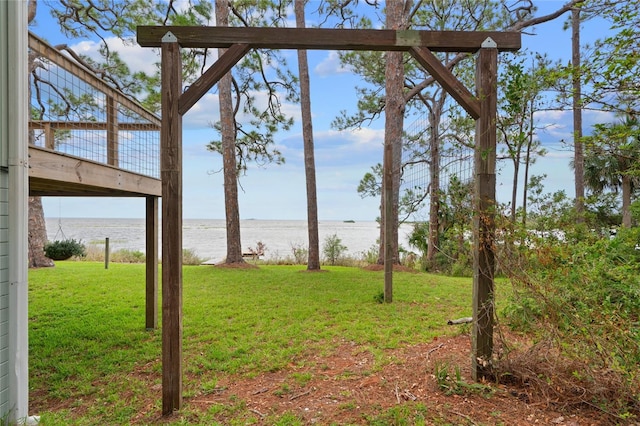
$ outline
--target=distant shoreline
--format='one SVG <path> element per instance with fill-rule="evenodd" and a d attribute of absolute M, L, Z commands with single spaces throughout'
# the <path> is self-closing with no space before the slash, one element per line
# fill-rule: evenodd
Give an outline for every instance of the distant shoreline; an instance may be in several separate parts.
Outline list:
<path fill-rule="evenodd" d="M 145 217 L 118 217 L 114 218 L 108 217 L 85 217 L 63 216 L 62 217 L 45 215 L 45 220 L 58 220 L 62 219 L 77 220 L 99 220 L 103 221 L 110 220 L 145 220 Z M 345 220 L 339 219 L 319 219 L 319 222 L 329 222 L 352 223 L 359 223 L 378 222 L 374 219 L 360 219 L 356 220 L 352 219 Z M 240 221 L 258 221 L 281 222 L 306 222 L 307 218 L 301 219 L 271 219 L 249 218 L 244 219 L 240 219 Z M 184 221 L 224 221 L 224 218 L 183 218 Z"/>

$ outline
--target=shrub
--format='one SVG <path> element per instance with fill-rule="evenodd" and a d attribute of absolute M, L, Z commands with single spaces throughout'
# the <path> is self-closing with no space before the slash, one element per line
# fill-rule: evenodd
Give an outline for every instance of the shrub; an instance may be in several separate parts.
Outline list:
<path fill-rule="evenodd" d="M 66 260 L 74 256 L 79 257 L 85 256 L 86 250 L 85 246 L 80 241 L 73 239 L 68 239 L 64 240 L 60 240 L 52 242 L 47 242 L 44 247 L 45 256 L 55 261 L 60 260 Z"/>
<path fill-rule="evenodd" d="M 291 248 L 295 264 L 306 264 L 308 259 L 308 255 L 309 251 L 303 244 L 299 243 L 291 243 Z"/>
<path fill-rule="evenodd" d="M 323 253 L 326 259 L 331 265 L 335 265 L 340 260 L 344 253 L 347 249 L 347 247 L 343 245 L 341 239 L 335 234 L 326 237 L 324 241 L 323 248 Z"/>
<path fill-rule="evenodd" d="M 525 246 L 507 242 L 511 249 L 501 251 L 499 262 L 513 285 L 513 293 L 503 312 L 512 327 L 534 333 L 537 342 L 530 354 L 541 354 L 545 360 L 555 357 L 557 364 L 576 365 L 573 370 L 580 372 L 580 383 L 565 386 L 554 382 L 554 386 L 575 390 L 583 381 L 595 384 L 593 391 L 586 392 L 578 399 L 578 403 L 605 404 L 608 411 L 622 413 L 628 409 L 639 410 L 637 366 L 640 362 L 640 330 L 638 323 L 640 315 L 640 228 L 619 230 L 615 238 L 597 238 L 594 231 L 589 235 L 582 229 L 581 240 L 530 236 Z M 525 368 L 531 368 L 531 361 Z"/>
<path fill-rule="evenodd" d="M 196 251 L 193 249 L 183 249 L 183 261 L 182 261 L 184 265 L 200 265 L 203 261 L 203 259 L 198 256 Z"/>
<path fill-rule="evenodd" d="M 379 244 L 374 244 L 366 251 L 362 252 L 361 256 L 361 260 L 367 264 L 377 264 L 379 256 Z"/>

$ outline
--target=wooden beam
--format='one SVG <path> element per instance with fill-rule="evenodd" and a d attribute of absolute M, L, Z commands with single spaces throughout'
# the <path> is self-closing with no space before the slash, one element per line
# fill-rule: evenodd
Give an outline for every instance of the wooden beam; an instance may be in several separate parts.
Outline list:
<path fill-rule="evenodd" d="M 49 196 L 72 197 L 141 197 L 146 195 L 144 194 L 128 192 L 115 189 L 93 186 L 81 184 L 57 181 L 40 178 L 29 177 L 29 196 L 38 196 L 42 197 Z M 158 188 L 160 190 L 160 179 L 157 180 Z"/>
<path fill-rule="evenodd" d="M 80 121 L 53 121 L 33 120 L 29 122 L 29 130 L 43 130 L 47 131 L 47 129 L 56 130 L 82 130 L 103 131 L 107 131 L 109 124 L 106 122 Z M 123 131 L 160 131 L 160 124 L 150 123 L 122 122 L 118 122 L 118 130 Z"/>
<path fill-rule="evenodd" d="M 249 45 L 245 44 L 234 44 L 211 66 L 182 94 L 179 100 L 179 113 L 183 115 L 223 77 L 250 49 Z"/>
<path fill-rule="evenodd" d="M 169 415 L 181 408 L 182 402 L 182 116 L 178 113 L 179 100 L 182 89 L 182 68 L 180 47 L 173 36 L 165 30 L 165 36 L 161 51 L 162 124 L 161 133 L 161 155 L 162 205 L 162 369 L 163 373 L 162 388 L 162 410 L 164 415 Z"/>
<path fill-rule="evenodd" d="M 56 182 L 61 186 L 68 184 L 85 185 L 88 193 L 91 187 L 101 188 L 113 194 L 126 192 L 136 196 L 154 195 L 159 196 L 161 192 L 161 182 L 157 179 L 124 170 L 111 166 L 60 153 L 36 146 L 29 146 L 29 179 L 39 179 Z"/>
<path fill-rule="evenodd" d="M 494 303 L 495 240 L 496 176 L 495 172 L 496 160 L 496 122 L 497 100 L 497 56 L 499 51 L 495 48 L 487 47 L 481 49 L 477 57 L 476 84 L 480 106 L 480 117 L 476 123 L 475 175 L 474 251 L 473 306 L 472 353 L 472 376 L 477 380 L 489 376 L 492 371 L 493 333 L 495 309 Z"/>
<path fill-rule="evenodd" d="M 158 232 L 158 197 L 149 195 L 146 199 L 146 264 L 145 313 L 145 324 L 147 330 L 153 330 L 157 328 L 158 324 L 158 259 L 159 255 Z"/>
<path fill-rule="evenodd" d="M 201 26 L 137 26 L 137 42 L 144 47 L 160 47 L 162 37 L 170 30 L 183 48 L 228 48 L 235 44 L 248 44 L 252 48 L 279 49 L 342 50 L 406 51 L 413 46 L 426 47 L 433 51 L 456 52 L 474 52 L 480 49 L 482 43 L 488 36 L 497 42 L 500 51 L 515 51 L 521 47 L 521 35 L 517 32 L 474 31 L 468 32 L 457 31 L 375 30 L 351 29 L 288 28 L 205 27 Z"/>
<path fill-rule="evenodd" d="M 428 48 L 422 47 L 412 47 L 409 51 L 411 54 L 452 97 L 476 120 L 480 117 L 480 106 L 479 102 L 476 98 L 456 77 Z"/>

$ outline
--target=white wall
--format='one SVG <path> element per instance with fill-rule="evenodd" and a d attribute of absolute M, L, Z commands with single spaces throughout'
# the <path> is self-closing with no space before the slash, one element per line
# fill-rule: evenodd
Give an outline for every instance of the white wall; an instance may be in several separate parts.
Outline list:
<path fill-rule="evenodd" d="M 8 256 L 9 252 L 8 231 L 8 187 L 8 164 L 7 160 L 8 150 L 8 112 L 7 101 L 8 81 L 7 77 L 8 67 L 8 55 L 7 51 L 8 45 L 7 17 L 8 9 L 6 2 L 0 2 L 0 137 L 0 418 L 4 417 L 9 410 L 9 295 L 9 285 Z"/>
<path fill-rule="evenodd" d="M 0 418 L 8 417 L 9 421 L 23 423 L 28 422 L 28 337 L 27 222 L 27 204 L 28 186 L 27 163 L 28 110 L 27 27 L 27 1 L 0 1 L 0 76 L 1 98 L 0 111 L 0 214 Z"/>

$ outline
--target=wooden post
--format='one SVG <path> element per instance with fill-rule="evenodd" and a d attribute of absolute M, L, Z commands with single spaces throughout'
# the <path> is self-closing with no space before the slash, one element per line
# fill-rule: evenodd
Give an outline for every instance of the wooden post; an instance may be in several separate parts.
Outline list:
<path fill-rule="evenodd" d="M 53 128 L 50 123 L 46 122 L 44 126 L 45 138 L 45 147 L 52 150 L 55 150 L 55 133 Z"/>
<path fill-rule="evenodd" d="M 157 328 L 158 322 L 158 226 L 158 197 L 154 196 L 146 196 L 146 293 L 146 310 L 145 321 L 147 330 L 152 330 Z"/>
<path fill-rule="evenodd" d="M 161 142 L 162 216 L 162 366 L 163 370 L 162 393 L 162 407 L 163 415 L 169 415 L 181 408 L 182 402 L 182 116 L 178 113 L 179 99 L 182 89 L 182 69 L 180 49 L 177 39 L 171 32 L 167 32 L 162 39 L 161 55 L 162 113 Z"/>
<path fill-rule="evenodd" d="M 108 269 L 109 264 L 110 248 L 109 239 L 107 236 L 105 239 L 105 269 Z"/>
<path fill-rule="evenodd" d="M 117 103 L 113 96 L 107 96 L 106 101 L 106 111 L 107 127 L 106 129 L 107 133 L 106 137 L 107 143 L 107 164 L 117 167 L 119 167 L 118 129 L 117 108 Z"/>
<path fill-rule="evenodd" d="M 476 123 L 475 178 L 474 251 L 473 308 L 472 353 L 472 374 L 475 381 L 491 373 L 491 366 L 493 346 L 495 245 L 495 199 L 496 129 L 497 91 L 497 45 L 490 37 L 482 45 L 477 58 L 476 81 L 477 94 L 480 104 L 480 116 Z"/>

